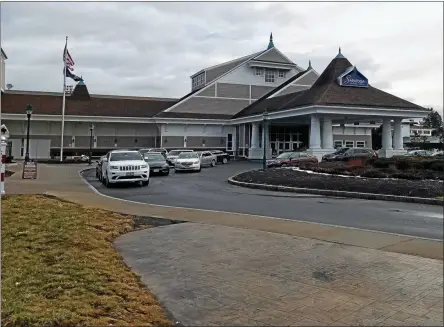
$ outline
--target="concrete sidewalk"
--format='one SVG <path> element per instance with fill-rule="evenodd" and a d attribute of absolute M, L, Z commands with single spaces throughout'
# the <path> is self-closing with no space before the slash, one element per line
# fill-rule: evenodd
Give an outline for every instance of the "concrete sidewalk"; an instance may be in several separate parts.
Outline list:
<path fill-rule="evenodd" d="M 80 177 L 79 172 L 84 169 L 88 169 L 87 164 L 55 165 L 40 164 L 38 168 L 38 180 L 22 180 L 20 172 L 21 165 L 16 167 L 17 173 L 6 179 L 6 194 L 16 194 L 20 193 L 31 194 L 46 194 L 56 196 L 65 200 L 83 205 L 136 216 L 147 216 L 200 223 L 250 229 L 277 233 L 309 238 L 349 245 L 400 253 L 416 255 L 423 257 L 443 260 L 443 242 L 369 231 L 356 230 L 352 229 L 278 219 L 274 219 L 258 216 L 230 213 L 178 208 L 130 202 L 123 200 L 102 196 L 97 193 Z"/>

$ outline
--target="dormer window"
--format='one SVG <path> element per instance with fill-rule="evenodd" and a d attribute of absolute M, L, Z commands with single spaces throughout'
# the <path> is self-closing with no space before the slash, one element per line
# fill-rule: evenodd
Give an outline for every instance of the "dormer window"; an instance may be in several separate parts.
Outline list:
<path fill-rule="evenodd" d="M 192 87 L 193 89 L 201 86 L 205 84 L 205 73 L 203 73 L 199 75 L 192 78 Z"/>
<path fill-rule="evenodd" d="M 263 74 L 263 69 L 258 67 L 256 67 L 255 70 L 255 75 L 258 76 L 262 76 Z"/>
<path fill-rule="evenodd" d="M 278 73 L 278 77 L 281 78 L 285 78 L 285 71 L 281 70 L 279 70 Z"/>
<path fill-rule="evenodd" d="M 272 83 L 276 82 L 275 81 L 275 71 L 273 70 L 266 70 L 265 73 L 265 82 Z"/>

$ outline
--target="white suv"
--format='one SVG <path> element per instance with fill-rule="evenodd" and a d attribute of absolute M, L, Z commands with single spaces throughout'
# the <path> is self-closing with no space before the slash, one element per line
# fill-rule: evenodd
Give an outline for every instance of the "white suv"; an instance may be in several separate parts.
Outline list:
<path fill-rule="evenodd" d="M 140 183 L 146 187 L 149 183 L 149 166 L 138 151 L 118 150 L 110 151 L 103 159 L 102 168 L 102 182 L 106 187 L 110 187 L 112 184 L 126 182 L 131 182 Z"/>

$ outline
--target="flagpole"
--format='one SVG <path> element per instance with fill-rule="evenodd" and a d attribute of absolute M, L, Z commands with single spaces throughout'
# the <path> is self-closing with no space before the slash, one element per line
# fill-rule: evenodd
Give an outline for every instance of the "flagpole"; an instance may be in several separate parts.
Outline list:
<path fill-rule="evenodd" d="M 62 109 L 62 113 L 61 132 L 61 137 L 60 156 L 60 160 L 62 163 L 63 159 L 63 149 L 64 129 L 65 110 L 66 86 L 66 70 L 67 68 L 65 58 L 64 59 L 64 72 L 63 77 L 64 75 L 63 90 Z M 63 51 L 67 51 L 67 43 L 68 37 L 66 36 L 65 50 Z"/>

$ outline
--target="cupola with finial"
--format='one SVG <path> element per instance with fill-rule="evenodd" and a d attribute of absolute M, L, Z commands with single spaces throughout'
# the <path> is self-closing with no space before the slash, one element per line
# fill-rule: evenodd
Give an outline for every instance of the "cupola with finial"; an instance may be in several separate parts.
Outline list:
<path fill-rule="evenodd" d="M 336 57 L 334 58 L 346 58 L 342 55 L 341 51 L 341 47 L 339 47 L 339 51 Z"/>

